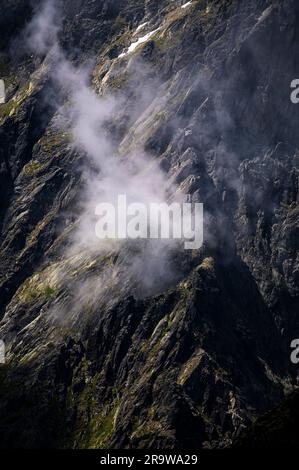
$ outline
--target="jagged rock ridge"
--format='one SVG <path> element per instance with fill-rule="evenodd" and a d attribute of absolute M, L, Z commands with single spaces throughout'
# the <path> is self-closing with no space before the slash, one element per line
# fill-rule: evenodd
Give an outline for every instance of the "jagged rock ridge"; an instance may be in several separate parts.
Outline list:
<path fill-rule="evenodd" d="M 1 214 L 0 283 L 1 315 L 0 334 L 7 346 L 7 364 L 1 368 L 0 430 L 2 447 L 126 447 L 130 448 L 217 447 L 228 445 L 257 417 L 276 406 L 296 384 L 297 369 L 290 363 L 290 342 L 298 336 L 298 109 L 290 101 L 290 83 L 297 73 L 299 8 L 295 1 L 233 0 L 194 1 L 187 9 L 181 0 L 63 1 L 63 28 L 58 39 L 69 60 L 79 67 L 95 56 L 91 85 L 99 95 L 119 94 L 126 99 L 114 120 L 106 126 L 120 155 L 141 148 L 195 201 L 204 202 L 208 218 L 209 236 L 203 248 L 194 253 L 175 253 L 168 270 L 178 269 L 178 278 L 162 283 L 159 277 L 153 291 L 142 297 L 131 286 L 127 268 L 131 255 L 130 246 L 101 258 L 84 253 L 72 260 L 67 257 L 68 240 L 80 212 L 80 190 L 84 185 L 82 166 L 85 156 L 72 145 L 70 134 L 56 131 L 57 107 L 44 98 L 54 91 L 48 69 L 50 58 L 12 53 L 14 44 L 33 12 L 20 1 L 4 0 L 3 4 L 0 73 L 6 84 L 8 102 L 0 106 L 0 160 Z M 72 292 L 84 282 L 93 294 L 78 306 L 71 302 Z M 131 53 L 118 57 L 129 49 L 139 25 L 144 25 L 139 37 L 157 31 Z M 158 101 L 152 96 L 138 97 L 142 80 L 157 88 Z M 93 300 L 94 280 L 100 278 L 108 291 L 99 299 Z M 52 311 L 65 313 L 66 318 L 60 319 Z M 136 110 L 132 104 L 137 98 L 141 106 Z"/>

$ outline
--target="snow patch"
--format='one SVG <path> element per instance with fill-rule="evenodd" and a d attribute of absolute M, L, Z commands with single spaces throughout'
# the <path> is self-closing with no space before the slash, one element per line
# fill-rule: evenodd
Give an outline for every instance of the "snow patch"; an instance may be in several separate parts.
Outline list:
<path fill-rule="evenodd" d="M 271 5 L 267 8 L 266 8 L 258 19 L 258 23 L 263 21 L 269 16 L 273 9 L 273 6 Z"/>
<path fill-rule="evenodd" d="M 142 30 L 148 23 L 149 22 L 145 22 L 141 24 L 137 27 L 135 34 Z"/>
<path fill-rule="evenodd" d="M 119 58 L 125 57 L 126 55 L 131 53 L 135 51 L 138 46 L 148 41 L 156 32 L 160 30 L 160 28 L 158 28 L 148 33 L 144 36 L 140 38 L 136 41 L 131 44 L 126 52 L 121 53 L 118 57 Z"/>
<path fill-rule="evenodd" d="M 180 7 L 183 9 L 184 9 L 191 5 L 193 2 L 191 1 L 189 1 Z"/>

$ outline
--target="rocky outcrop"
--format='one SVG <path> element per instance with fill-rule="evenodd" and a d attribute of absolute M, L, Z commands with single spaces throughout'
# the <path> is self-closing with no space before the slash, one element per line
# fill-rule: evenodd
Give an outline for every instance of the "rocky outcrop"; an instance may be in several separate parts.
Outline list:
<path fill-rule="evenodd" d="M 1 190 L 0 337 L 7 345 L 7 364 L 0 367 L 0 447 L 146 448 L 227 447 L 258 417 L 277 406 L 296 385 L 297 370 L 290 360 L 290 342 L 299 335 L 298 308 L 298 110 L 290 101 L 290 82 L 297 74 L 299 8 L 295 1 L 235 0 L 194 1 L 182 10 L 182 0 L 62 1 L 64 23 L 58 38 L 68 60 L 80 68 L 94 58 L 90 87 L 103 98 L 113 93 L 122 103 L 105 124 L 105 131 L 120 159 L 141 149 L 191 200 L 205 203 L 205 246 L 193 252 L 176 250 L 163 262 L 163 276 L 144 249 L 138 257 L 130 244 L 101 255 L 85 250 L 75 254 L 69 249 L 80 217 L 81 193 L 86 181 L 86 155 L 72 143 L 72 134 L 57 127 L 58 109 L 68 101 L 57 102 L 51 70 L 51 56 L 16 55 L 1 42 L 0 74 L 7 82 L 8 102 L 0 107 L 0 186 Z M 4 1 L 7 18 L 26 18 L 21 2 Z M 153 31 L 152 35 L 128 55 L 130 44 Z M 22 24 L 8 30 L 14 45 Z M 130 266 L 142 257 L 135 277 Z"/>

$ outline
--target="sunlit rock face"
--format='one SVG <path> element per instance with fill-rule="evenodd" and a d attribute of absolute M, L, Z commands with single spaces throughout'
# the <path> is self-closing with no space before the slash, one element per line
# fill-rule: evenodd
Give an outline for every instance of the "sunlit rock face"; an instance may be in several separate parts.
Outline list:
<path fill-rule="evenodd" d="M 49 4 L 34 2 L 34 11 L 21 0 L 2 0 L 0 24 L 0 75 L 6 86 L 6 103 L 0 107 L 0 339 L 5 342 L 6 364 L 0 367 L 0 447 L 154 448 L 193 448 L 230 446 L 256 418 L 280 404 L 296 384 L 297 370 L 290 360 L 290 343 L 299 336 L 298 196 L 299 180 L 299 108 L 290 101 L 290 82 L 298 77 L 299 9 L 297 1 L 231 0 L 150 0 L 63 0 Z M 112 244 L 104 249 L 95 245 L 85 214 L 92 213 L 100 194 L 113 195 L 124 187 L 132 197 L 160 194 L 165 182 L 169 183 L 167 194 L 170 200 L 180 192 L 205 205 L 205 246 L 193 252 L 136 244 Z"/>

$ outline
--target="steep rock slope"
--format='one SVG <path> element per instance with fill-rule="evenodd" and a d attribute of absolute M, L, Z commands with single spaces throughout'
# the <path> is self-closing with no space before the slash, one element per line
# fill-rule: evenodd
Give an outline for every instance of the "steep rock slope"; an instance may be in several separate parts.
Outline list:
<path fill-rule="evenodd" d="M 71 132 L 57 129 L 58 109 L 68 98 L 56 99 L 58 91 L 51 74 L 51 51 L 42 55 L 15 53 L 24 26 L 17 18 L 31 18 L 32 10 L 24 11 L 24 2 L 4 0 L 4 9 L 13 27 L 6 30 L 6 41 L 1 43 L 1 74 L 8 86 L 8 103 L 0 105 L 1 259 L 0 265 L 1 335 L 7 346 L 7 364 L 1 367 L 0 434 L 2 447 L 127 447 L 131 448 L 218 447 L 227 445 L 258 416 L 275 407 L 296 384 L 297 369 L 290 361 L 290 342 L 299 335 L 298 308 L 298 111 L 290 100 L 290 84 L 298 71 L 299 9 L 295 1 L 231 0 L 194 1 L 184 9 L 181 0 L 62 1 L 64 23 L 58 37 L 67 59 L 79 68 L 93 60 L 91 86 L 100 97 L 114 94 L 121 104 L 105 124 L 105 131 L 121 158 L 142 149 L 192 200 L 205 203 L 206 233 L 204 248 L 193 252 L 175 251 L 162 269 L 145 252 L 136 275 L 132 275 L 131 260 L 139 260 L 132 246 L 115 247 L 103 256 L 88 250 L 73 254 L 68 247 L 81 210 L 80 192 L 84 189 L 86 153 L 74 145 Z M 133 52 L 127 52 L 131 44 L 149 35 Z"/>
<path fill-rule="evenodd" d="M 239 449 L 277 449 L 294 450 L 298 448 L 299 439 L 298 430 L 298 393 L 294 393 L 279 407 L 256 421 L 249 430 L 247 430 L 238 438 L 234 444 L 234 448 Z"/>

